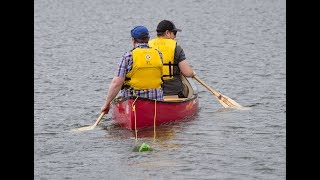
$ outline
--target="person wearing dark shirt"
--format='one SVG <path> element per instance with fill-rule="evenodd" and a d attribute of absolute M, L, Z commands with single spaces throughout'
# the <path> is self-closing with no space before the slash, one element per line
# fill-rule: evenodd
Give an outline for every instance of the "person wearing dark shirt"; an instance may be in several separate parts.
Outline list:
<path fill-rule="evenodd" d="M 178 95 L 178 97 L 187 97 L 183 90 L 183 84 L 181 80 L 181 75 L 187 77 L 191 77 L 195 76 L 195 73 L 191 67 L 186 59 L 185 54 L 182 48 L 177 43 L 174 39 L 176 38 L 177 32 L 181 32 L 182 30 L 177 28 L 172 21 L 166 20 L 162 20 L 157 26 L 156 33 L 157 31 L 157 37 L 153 39 L 149 40 L 149 46 L 158 49 L 162 52 L 163 58 L 163 80 L 164 80 L 162 88 L 163 88 L 163 96 L 172 95 Z"/>

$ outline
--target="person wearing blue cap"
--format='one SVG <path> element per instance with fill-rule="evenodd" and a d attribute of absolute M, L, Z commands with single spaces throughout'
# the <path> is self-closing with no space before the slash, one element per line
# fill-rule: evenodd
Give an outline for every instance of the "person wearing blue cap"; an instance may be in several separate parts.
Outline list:
<path fill-rule="evenodd" d="M 177 28 L 172 21 L 166 20 L 162 20 L 157 26 L 157 37 L 149 41 L 149 45 L 154 48 L 158 49 L 162 52 L 163 56 L 163 81 L 164 79 L 163 86 L 164 96 L 171 95 L 178 95 L 178 97 L 183 98 L 187 96 L 187 92 L 186 92 L 183 84 L 181 79 L 181 75 L 184 75 L 186 77 L 194 77 L 196 72 L 194 72 L 186 59 L 185 54 L 182 48 L 177 43 L 174 39 L 176 38 L 177 32 L 181 32 L 182 30 Z"/>
<path fill-rule="evenodd" d="M 162 79 L 163 71 L 163 64 L 162 55 L 160 51 L 149 47 L 148 42 L 150 37 L 149 32 L 147 28 L 143 26 L 135 26 L 131 31 L 131 37 L 133 45 L 133 49 L 125 53 L 122 57 L 118 65 L 118 69 L 115 75 L 110 84 L 106 97 L 105 102 L 101 108 L 101 112 L 105 112 L 106 115 L 109 111 L 111 101 L 116 97 L 120 90 L 122 97 L 137 96 L 147 98 L 154 100 L 163 101 Z"/>

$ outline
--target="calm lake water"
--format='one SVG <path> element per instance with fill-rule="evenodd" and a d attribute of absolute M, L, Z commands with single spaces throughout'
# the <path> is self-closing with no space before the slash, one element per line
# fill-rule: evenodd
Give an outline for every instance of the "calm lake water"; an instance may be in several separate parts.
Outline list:
<path fill-rule="evenodd" d="M 286 0 L 230 0 L 224 1 L 214 0 L 210 1 L 190 0 L 178 1 L 164 0 L 160 1 L 152 0 L 67 0 L 34 0 L 34 179 L 47 180 L 74 179 L 78 180 L 125 179 L 227 179 L 286 179 Z M 77 133 L 70 130 L 80 127 L 94 124 L 99 115 L 109 83 L 113 77 L 118 61 L 124 52 L 132 48 L 130 30 L 137 25 L 145 25 L 151 31 L 151 37 L 155 37 L 156 25 L 163 19 L 172 20 L 182 31 L 177 34 L 177 41 L 184 48 L 187 59 L 201 79 L 212 88 L 231 98 L 243 106 L 248 110 L 224 109 L 211 92 L 195 81 L 199 91 L 200 110 L 195 116 L 178 123 L 173 123 L 157 128 L 157 139 L 153 140 L 153 129 L 140 132 L 136 143 L 134 133 L 117 126 L 108 113 L 94 130 Z M 148 143 L 154 150 L 147 152 L 134 152 L 134 147 L 143 142 Z"/>

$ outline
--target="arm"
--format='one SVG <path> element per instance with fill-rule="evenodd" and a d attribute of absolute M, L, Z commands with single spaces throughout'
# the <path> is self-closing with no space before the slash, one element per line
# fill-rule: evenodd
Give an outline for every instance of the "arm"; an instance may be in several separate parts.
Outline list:
<path fill-rule="evenodd" d="M 105 112 L 107 114 L 109 111 L 110 106 L 110 102 L 116 97 L 120 90 L 124 82 L 125 78 L 123 77 L 114 77 L 110 84 L 110 86 L 108 92 L 106 96 L 106 99 L 104 104 L 101 108 L 101 112 Z"/>
<path fill-rule="evenodd" d="M 184 60 L 180 62 L 179 63 L 178 65 L 182 74 L 187 77 L 191 77 L 195 76 L 195 72 L 193 71 L 191 67 L 187 61 L 188 60 Z"/>
<path fill-rule="evenodd" d="M 186 77 L 191 77 L 195 76 L 195 72 L 194 72 L 186 59 L 185 53 L 184 52 L 182 48 L 180 47 L 182 46 L 177 45 L 175 51 L 175 55 L 174 55 L 175 57 L 174 58 L 176 62 L 177 60 L 179 68 L 183 76 L 184 75 Z"/>

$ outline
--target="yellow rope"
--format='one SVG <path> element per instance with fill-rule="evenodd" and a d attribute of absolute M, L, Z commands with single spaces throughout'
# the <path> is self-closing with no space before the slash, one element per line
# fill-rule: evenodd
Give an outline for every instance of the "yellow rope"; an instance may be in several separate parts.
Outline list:
<path fill-rule="evenodd" d="M 156 111 L 157 113 L 156 108 L 156 101 L 157 101 L 155 98 L 155 109 L 154 113 L 155 111 L 154 116 L 154 141 L 155 143 L 156 135 Z"/>
<path fill-rule="evenodd" d="M 136 123 L 137 125 L 136 120 L 136 114 L 135 105 L 136 101 L 138 98 L 138 96 L 137 96 L 132 104 L 132 111 L 134 111 L 134 115 L 135 121 L 134 119 L 135 125 L 135 139 L 137 142 L 137 132 Z M 156 101 L 157 101 L 155 98 L 155 104 L 154 119 L 154 141 L 155 143 L 156 135 L 156 111 L 157 113 L 156 108 Z"/>
<path fill-rule="evenodd" d="M 135 125 L 135 139 L 137 142 L 137 134 L 136 121 L 136 114 L 135 107 L 135 103 L 138 98 L 138 96 L 137 96 L 132 105 L 132 110 L 134 111 Z"/>

